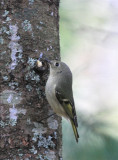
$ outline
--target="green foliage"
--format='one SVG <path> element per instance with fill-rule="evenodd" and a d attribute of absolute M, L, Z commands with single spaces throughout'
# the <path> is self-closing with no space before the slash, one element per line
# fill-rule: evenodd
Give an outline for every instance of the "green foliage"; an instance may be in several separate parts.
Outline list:
<path fill-rule="evenodd" d="M 118 158 L 118 154 L 117 150 L 118 146 L 118 140 L 116 136 L 112 136 L 106 132 L 106 127 L 107 129 L 110 125 L 107 121 L 103 120 L 102 122 L 101 119 L 96 119 L 97 115 L 87 117 L 87 115 L 79 115 L 78 121 L 79 123 L 79 127 L 78 132 L 79 130 L 80 138 L 78 144 L 74 141 L 74 137 L 71 126 L 70 126 L 68 122 L 64 121 L 63 122 L 63 131 L 64 135 L 63 140 L 63 154 L 64 160 L 90 160 L 88 159 L 93 160 L 115 160 Z M 109 117 L 110 113 L 108 113 L 104 115 Z M 118 132 L 118 127 L 117 129 L 117 134 Z"/>
<path fill-rule="evenodd" d="M 83 69 L 84 67 L 85 69 L 88 61 L 88 67 L 91 66 L 91 59 L 93 58 L 95 62 L 92 64 L 93 66 L 99 57 L 98 53 L 101 48 L 106 48 L 106 45 L 103 44 L 105 40 L 111 42 L 111 40 L 107 37 L 112 36 L 108 31 L 109 27 L 113 31 L 111 23 L 115 14 L 116 10 L 111 6 L 110 2 L 95 0 L 85 1 L 87 0 L 65 0 L 61 1 L 60 8 L 60 36 L 61 54 L 62 60 L 67 61 L 67 64 L 73 60 L 79 59 L 77 62 L 72 63 L 75 72 L 82 68 L 74 68 L 75 66 L 77 67 L 82 64 L 78 65 L 74 63 L 81 63 L 82 60 Z M 114 103 L 112 97 L 109 106 L 109 101 L 103 97 L 103 92 L 97 103 L 94 103 L 94 107 L 98 109 L 95 113 L 91 114 L 86 111 L 85 113 L 81 112 L 77 113 L 78 117 L 78 123 L 79 125 L 78 130 L 80 137 L 78 144 L 76 143 L 72 129 L 71 125 L 67 121 L 63 120 L 63 159 L 66 160 L 117 160 L 118 158 L 118 114 L 118 110 Z M 93 70 L 86 71 L 87 76 L 82 73 L 84 76 L 79 75 L 76 79 L 77 82 L 75 91 L 79 85 L 81 85 L 80 81 L 84 83 L 85 79 L 89 77 L 89 71 L 91 72 L 96 69 L 91 67 Z M 104 74 L 106 74 L 106 69 L 102 77 L 96 73 L 90 77 L 90 86 L 93 81 L 91 80 L 97 75 L 98 77 L 96 82 L 102 79 L 105 81 L 103 84 L 105 84 L 109 77 L 104 80 Z M 83 89 L 84 93 L 82 92 L 82 88 L 78 89 L 81 93 L 78 95 L 79 91 L 77 91 L 76 97 L 81 98 L 84 94 L 85 98 L 88 93 L 90 92 L 86 89 L 91 89 L 88 87 Z M 94 95 L 91 95 L 93 100 L 96 96 L 100 96 L 97 92 L 101 86 L 96 86 L 97 82 L 94 86 L 93 90 L 96 90 Z M 102 60 L 108 58 L 106 53 L 105 56 L 100 58 Z M 110 48 L 111 43 L 109 43 L 108 46 Z M 114 10 L 114 14 L 110 12 Z M 111 54 L 113 48 L 111 46 Z M 71 57 L 69 62 L 68 61 L 69 57 Z M 102 55 L 105 51 L 103 49 Z M 98 68 L 101 64 L 99 62 Z M 71 54 L 71 50 L 74 51 Z M 104 65 L 102 69 L 104 71 Z M 75 56 L 77 58 L 72 58 Z M 102 84 L 101 80 L 100 85 Z M 113 27 L 115 23 L 114 21 Z M 92 57 L 91 55 L 95 55 Z M 87 106 L 91 105 L 91 103 Z M 88 85 L 84 86 L 87 87 Z M 112 42 L 115 43 L 115 41 Z"/>

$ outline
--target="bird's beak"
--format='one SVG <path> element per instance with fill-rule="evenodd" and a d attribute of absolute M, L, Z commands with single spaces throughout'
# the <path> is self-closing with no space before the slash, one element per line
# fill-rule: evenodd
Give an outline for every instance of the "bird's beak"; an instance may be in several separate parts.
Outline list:
<path fill-rule="evenodd" d="M 46 62 L 49 64 L 52 64 L 52 61 L 51 61 L 47 59 L 46 58 Z"/>
<path fill-rule="evenodd" d="M 36 65 L 38 68 L 43 67 L 44 63 L 42 63 L 42 61 L 38 60 L 37 59 Z M 45 62 L 50 65 L 52 64 L 52 61 L 47 59 L 47 57 L 44 61 Z"/>

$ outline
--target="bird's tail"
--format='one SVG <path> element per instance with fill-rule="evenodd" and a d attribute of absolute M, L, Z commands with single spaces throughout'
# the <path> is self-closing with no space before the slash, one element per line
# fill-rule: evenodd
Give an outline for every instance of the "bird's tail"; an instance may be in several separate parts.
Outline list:
<path fill-rule="evenodd" d="M 78 141 L 79 135 L 77 129 L 77 128 L 74 123 L 73 120 L 70 120 L 74 133 L 76 141 L 77 143 Z"/>

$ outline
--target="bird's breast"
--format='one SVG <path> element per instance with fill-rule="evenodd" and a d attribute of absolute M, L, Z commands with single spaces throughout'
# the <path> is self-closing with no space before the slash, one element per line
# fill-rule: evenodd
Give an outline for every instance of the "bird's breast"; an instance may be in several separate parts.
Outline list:
<path fill-rule="evenodd" d="M 62 116 L 66 118 L 67 118 L 67 116 L 63 108 L 56 97 L 55 92 L 56 84 L 54 80 L 52 79 L 54 78 L 49 77 L 47 81 L 45 90 L 46 96 L 47 99 L 50 105 L 53 110 L 57 115 Z"/>

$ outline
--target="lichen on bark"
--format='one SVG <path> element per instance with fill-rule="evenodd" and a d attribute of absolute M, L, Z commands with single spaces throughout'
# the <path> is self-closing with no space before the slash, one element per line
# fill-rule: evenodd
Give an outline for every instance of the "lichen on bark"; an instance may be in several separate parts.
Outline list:
<path fill-rule="evenodd" d="M 50 115 L 52 111 L 45 97 L 45 85 L 48 75 L 48 71 L 38 74 L 33 70 L 36 60 L 42 52 L 49 59 L 60 59 L 59 51 L 59 14 L 58 10 L 59 4 L 59 0 L 49 0 L 45 1 L 41 0 L 11 0 L 7 1 L 5 0 L 1 0 L 0 3 L 0 64 L 1 71 L 0 74 L 0 159 L 9 160 L 15 159 L 19 160 L 24 159 L 24 160 L 33 159 L 33 160 L 38 159 L 57 160 L 61 158 L 61 120 L 58 116 L 54 115 L 50 118 L 40 121 L 41 119 Z"/>

